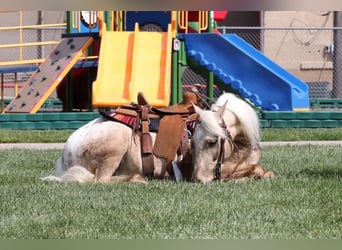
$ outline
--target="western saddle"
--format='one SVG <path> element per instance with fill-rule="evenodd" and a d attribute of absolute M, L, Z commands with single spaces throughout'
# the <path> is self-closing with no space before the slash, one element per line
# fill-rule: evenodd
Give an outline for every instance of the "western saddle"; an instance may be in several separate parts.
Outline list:
<path fill-rule="evenodd" d="M 185 180 L 190 180 L 192 171 L 191 157 L 189 148 L 189 141 L 197 121 L 197 115 L 194 110 L 192 103 L 203 108 L 203 102 L 198 93 L 190 91 L 183 93 L 183 102 L 164 108 L 157 108 L 150 106 L 143 93 L 138 93 L 137 99 L 137 103 L 132 103 L 129 105 L 125 105 L 118 107 L 112 112 L 99 111 L 103 116 L 108 119 L 123 123 L 133 129 L 134 133 L 141 131 L 141 146 L 143 169 L 144 175 L 148 177 L 162 178 L 165 176 L 154 176 L 154 165 L 153 156 L 161 157 L 167 162 L 167 171 L 170 176 L 174 175 L 172 164 L 176 155 L 181 159 L 177 164 Z M 156 132 L 157 134 L 154 146 L 149 132 Z"/>

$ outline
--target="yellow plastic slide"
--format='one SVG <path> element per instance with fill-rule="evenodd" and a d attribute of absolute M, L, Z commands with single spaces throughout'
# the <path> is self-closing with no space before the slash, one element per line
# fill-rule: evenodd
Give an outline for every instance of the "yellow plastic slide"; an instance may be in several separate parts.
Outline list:
<path fill-rule="evenodd" d="M 151 105 L 157 107 L 165 107 L 169 105 L 171 89 L 171 54 L 172 50 L 171 46 L 172 40 L 172 36 L 170 26 L 168 32 L 139 32 L 136 24 L 135 32 L 129 32 L 107 31 L 104 28 L 102 35 L 98 67 L 97 78 L 93 85 L 93 105 L 97 107 L 113 107 L 133 102 L 137 103 L 137 96 L 138 92 L 143 92 L 146 98 Z"/>

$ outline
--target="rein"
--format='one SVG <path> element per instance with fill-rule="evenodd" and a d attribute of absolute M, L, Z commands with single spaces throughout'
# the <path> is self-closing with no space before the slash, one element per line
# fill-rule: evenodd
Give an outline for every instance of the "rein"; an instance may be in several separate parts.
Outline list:
<path fill-rule="evenodd" d="M 218 159 L 215 166 L 214 171 L 214 180 L 220 180 L 221 178 L 221 167 L 223 163 L 224 159 L 224 147 L 225 139 L 221 138 L 220 149 Z"/>
<path fill-rule="evenodd" d="M 198 98 L 202 103 L 202 108 L 206 107 L 209 111 L 211 109 L 211 105 L 207 102 L 212 102 L 211 98 L 210 98 L 207 96 L 199 92 L 199 88 L 198 86 L 194 86 L 192 89 L 193 92 L 196 93 L 196 94 Z"/>

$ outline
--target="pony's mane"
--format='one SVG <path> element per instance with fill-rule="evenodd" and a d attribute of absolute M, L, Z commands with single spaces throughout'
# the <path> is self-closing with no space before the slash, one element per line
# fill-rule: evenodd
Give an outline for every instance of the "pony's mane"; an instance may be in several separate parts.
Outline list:
<path fill-rule="evenodd" d="M 211 134 L 222 138 L 227 138 L 226 132 L 224 130 L 221 126 L 218 118 L 215 113 L 209 110 L 202 110 L 200 114 L 200 118 L 201 124 L 205 129 L 207 131 Z"/>
<path fill-rule="evenodd" d="M 249 141 L 252 145 L 259 145 L 260 141 L 259 125 L 259 121 L 255 111 L 249 104 L 235 95 L 231 93 L 224 93 L 216 100 L 215 106 L 223 106 L 227 102 L 226 108 L 235 114 L 242 125 L 245 129 L 246 135 L 248 137 Z"/>

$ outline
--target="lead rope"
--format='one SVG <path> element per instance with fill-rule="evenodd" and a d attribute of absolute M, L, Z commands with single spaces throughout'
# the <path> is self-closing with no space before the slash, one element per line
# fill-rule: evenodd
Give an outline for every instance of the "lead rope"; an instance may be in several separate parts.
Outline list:
<path fill-rule="evenodd" d="M 212 102 L 211 98 L 209 98 L 209 97 L 205 95 L 200 93 L 199 90 L 201 87 L 200 85 L 196 84 L 191 88 L 191 91 L 195 93 L 196 94 L 198 98 L 196 99 L 200 100 L 203 104 L 201 108 L 205 108 L 206 107 L 209 111 L 211 108 L 211 107 L 207 101 Z M 198 104 L 200 104 L 200 103 L 198 100 Z"/>

